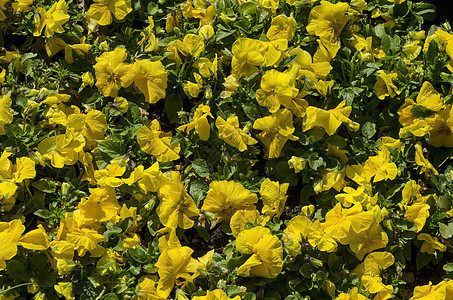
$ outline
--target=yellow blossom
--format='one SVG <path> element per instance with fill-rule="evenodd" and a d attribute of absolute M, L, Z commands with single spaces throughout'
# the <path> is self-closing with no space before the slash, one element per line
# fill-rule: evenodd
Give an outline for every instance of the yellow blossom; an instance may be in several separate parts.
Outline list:
<path fill-rule="evenodd" d="M 94 0 L 95 3 L 91 4 L 86 17 L 87 22 L 89 31 L 93 33 L 99 25 L 104 26 L 109 25 L 113 22 L 112 13 L 116 19 L 121 20 L 125 18 L 132 10 L 131 1 L 129 0 Z"/>
<path fill-rule="evenodd" d="M 389 73 L 382 70 L 377 71 L 377 80 L 374 86 L 374 90 L 376 94 L 377 97 L 381 100 L 385 99 L 385 97 L 389 96 L 392 98 L 396 97 L 395 96 L 400 94 L 400 92 L 393 82 L 398 76 L 397 73 Z"/>
<path fill-rule="evenodd" d="M 434 166 L 430 163 L 428 159 L 424 157 L 422 147 L 420 142 L 418 142 L 415 146 L 416 151 L 415 154 L 415 161 L 417 165 L 421 166 L 420 173 L 426 173 L 430 170 L 435 175 L 439 175 L 438 171 L 434 168 Z"/>
<path fill-rule="evenodd" d="M 66 131 L 66 134 L 63 134 L 52 137 L 47 138 L 40 142 L 37 148 L 38 151 L 44 158 L 49 159 L 53 167 L 58 168 L 62 168 L 66 165 L 71 165 L 75 164 L 78 160 L 79 154 L 83 153 L 83 148 L 85 145 L 85 140 L 81 134 L 76 132 Z"/>
<path fill-rule="evenodd" d="M 199 211 L 191 196 L 185 191 L 183 183 L 180 180 L 180 174 L 174 170 L 171 174 L 171 181 L 160 187 L 158 194 L 161 201 L 156 211 L 162 224 L 167 227 L 174 229 L 178 227 L 185 229 L 191 228 L 195 222 L 189 218 L 198 216 Z"/>
<path fill-rule="evenodd" d="M 348 118 L 353 108 L 349 106 L 345 106 L 345 101 L 342 101 L 336 108 L 328 110 L 321 109 L 313 106 L 308 106 L 306 110 L 306 118 L 304 118 L 303 131 L 309 130 L 316 126 L 319 126 L 325 129 L 326 133 L 329 135 L 333 135 L 337 130 L 339 126 L 343 123 L 350 124 L 354 122 Z"/>
<path fill-rule="evenodd" d="M 445 252 L 447 250 L 447 246 L 439 242 L 437 238 L 425 233 L 421 233 L 417 235 L 417 239 L 423 242 L 420 249 L 420 252 L 424 253 L 433 254 L 437 249 L 441 252 Z"/>
<path fill-rule="evenodd" d="M 232 181 L 213 181 L 210 185 L 210 189 L 207 194 L 201 209 L 215 213 L 219 222 L 230 219 L 235 212 L 242 209 L 254 209 L 254 205 L 257 201 L 257 195 L 252 193 L 248 190 L 240 183 Z"/>
<path fill-rule="evenodd" d="M 97 182 L 100 186 L 103 186 L 118 187 L 122 185 L 123 181 L 121 178 L 116 178 L 123 175 L 126 169 L 126 167 L 119 164 L 110 164 L 106 166 L 106 169 L 103 169 L 94 171 L 94 176 Z"/>
<path fill-rule="evenodd" d="M 280 105 L 287 107 L 289 106 L 292 99 L 298 95 L 298 89 L 294 87 L 294 80 L 289 74 L 280 72 L 274 69 L 272 69 L 264 74 L 261 80 L 261 89 L 256 90 L 256 99 L 259 104 L 268 108 L 271 113 L 275 113 L 280 107 Z"/>
<path fill-rule="evenodd" d="M 428 204 L 422 203 L 416 203 L 406 207 L 406 208 L 404 216 L 407 220 L 415 224 L 417 228 L 416 232 L 418 232 L 422 230 L 424 226 L 429 215 L 429 210 L 430 206 Z"/>
<path fill-rule="evenodd" d="M 25 227 L 20 219 L 16 219 L 9 222 L 0 222 L 0 243 L 2 246 L 2 251 L 0 251 L 0 270 L 4 270 L 6 267 L 6 263 L 5 261 L 10 259 L 14 257 L 17 253 L 17 244 L 21 235 L 25 231 Z"/>
<path fill-rule="evenodd" d="M 134 62 L 135 74 L 134 84 L 144 95 L 147 102 L 153 104 L 165 97 L 166 93 L 167 83 L 167 74 L 164 67 L 160 61 L 152 62 L 148 60 L 138 60 Z"/>
<path fill-rule="evenodd" d="M 280 217 L 283 211 L 288 196 L 286 194 L 289 187 L 289 183 L 283 183 L 281 184 L 277 181 L 272 181 L 267 177 L 262 183 L 260 189 L 260 194 L 263 200 L 263 204 L 262 213 L 267 216 L 274 217 L 272 216 Z"/>
<path fill-rule="evenodd" d="M 246 150 L 248 145 L 253 145 L 257 143 L 257 141 L 246 133 L 246 132 L 239 127 L 239 121 L 237 116 L 232 117 L 227 119 L 226 121 L 222 118 L 219 115 L 216 120 L 215 124 L 218 130 L 219 138 L 223 139 L 227 144 L 236 148 L 242 152 Z"/>
<path fill-rule="evenodd" d="M 261 226 L 258 226 L 251 229 L 242 231 L 238 236 L 236 240 L 236 249 L 243 254 L 252 254 L 243 265 L 240 266 L 237 271 L 238 274 L 248 276 L 252 275 L 269 278 L 276 278 L 280 273 L 283 266 L 283 248 L 280 241 L 276 236 L 272 235 L 269 229 Z"/>
<path fill-rule="evenodd" d="M 9 124 L 13 121 L 13 117 L 12 110 L 10 107 L 12 103 L 12 101 L 10 97 L 4 94 L 0 100 L 0 135 L 1 135 L 5 134 L 4 126 L 5 124 Z"/>
<path fill-rule="evenodd" d="M 55 34 L 53 33 L 63 33 L 65 29 L 61 26 L 65 23 L 71 18 L 67 13 L 66 4 L 65 0 L 60 0 L 52 5 L 52 6 L 47 12 L 43 7 L 39 7 L 35 15 L 37 20 L 33 34 L 35 36 L 40 36 L 43 29 L 46 28 L 44 32 L 47 39 Z"/>
<path fill-rule="evenodd" d="M 267 158 L 278 158 L 284 146 L 288 140 L 298 140 L 298 137 L 294 136 L 293 133 L 295 129 L 293 125 L 292 114 L 289 110 L 285 109 L 281 109 L 271 115 L 255 120 L 253 127 L 254 129 L 263 130 L 257 136 L 266 147 L 266 152 L 265 154 Z"/>
<path fill-rule="evenodd" d="M 39 224 L 37 229 L 28 232 L 21 237 L 18 242 L 22 245 L 21 246 L 27 249 L 36 250 L 44 250 L 48 249 L 50 245 L 49 240 L 47 233 L 44 228 L 41 224 Z"/>
<path fill-rule="evenodd" d="M 161 127 L 158 121 L 155 119 L 151 121 L 150 126 L 143 126 L 137 133 L 137 140 L 141 148 L 144 152 L 154 156 L 159 162 L 164 162 L 171 161 L 179 159 L 179 155 L 180 147 L 179 142 L 171 144 L 171 140 L 172 136 L 171 132 L 165 132 L 161 131 Z"/>
<path fill-rule="evenodd" d="M 66 298 L 64 299 L 66 300 L 74 300 L 75 298 L 73 292 L 73 283 L 71 282 L 58 282 L 58 284 L 56 285 L 54 285 L 54 289 L 56 290 L 58 294 Z"/>
<path fill-rule="evenodd" d="M 271 41 L 281 39 L 285 39 L 289 41 L 293 39 L 297 25 L 296 20 L 292 17 L 287 17 L 284 15 L 280 15 L 272 19 L 271 25 L 268 30 L 266 35 Z"/>
<path fill-rule="evenodd" d="M 86 228 L 72 228 L 72 230 L 67 234 L 66 241 L 73 244 L 77 250 L 79 256 L 84 256 L 88 250 L 93 257 L 100 257 L 103 253 L 105 249 L 98 244 L 106 239 L 103 235 L 97 233 L 97 231 Z"/>
<path fill-rule="evenodd" d="M 101 93 L 106 97 L 116 97 L 118 94 L 118 86 L 128 87 L 134 79 L 135 73 L 132 65 L 124 62 L 127 56 L 126 49 L 117 47 L 115 50 L 103 53 L 102 55 L 96 58 L 96 64 L 92 66 L 95 70 L 96 80 L 96 85 Z"/>
<path fill-rule="evenodd" d="M 206 105 L 200 104 L 196 109 L 192 121 L 188 124 L 182 125 L 177 128 L 180 130 L 188 132 L 193 129 L 197 132 L 201 140 L 206 141 L 209 139 L 210 133 L 210 126 L 208 120 L 208 116 L 212 118 L 213 117 L 210 111 L 210 107 Z"/>
<path fill-rule="evenodd" d="M 120 207 L 116 198 L 115 192 L 114 188 L 106 186 L 108 187 L 95 188 L 89 189 L 90 193 L 89 199 L 82 198 L 82 199 L 78 206 L 81 215 L 83 219 L 93 220 L 97 222 L 103 222 L 107 221 L 112 220 L 116 217 Z"/>
<path fill-rule="evenodd" d="M 320 5 L 314 7 L 310 12 L 309 18 L 309 22 L 307 28 L 308 33 L 316 35 L 322 38 L 325 38 L 331 41 L 335 41 L 339 36 L 348 20 L 346 13 L 349 7 L 348 3 L 342 2 L 335 4 L 323 0 Z"/>

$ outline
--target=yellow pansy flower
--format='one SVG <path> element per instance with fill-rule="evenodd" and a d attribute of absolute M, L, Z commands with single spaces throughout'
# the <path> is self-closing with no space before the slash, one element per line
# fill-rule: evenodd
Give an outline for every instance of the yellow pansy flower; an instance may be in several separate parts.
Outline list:
<path fill-rule="evenodd" d="M 120 206 L 117 201 L 114 188 L 106 186 L 106 187 L 97 188 L 93 188 L 89 189 L 90 195 L 87 199 L 83 197 L 78 206 L 78 209 L 82 218 L 99 222 L 103 222 L 107 221 L 112 220 L 117 216 Z"/>
<path fill-rule="evenodd" d="M 358 288 L 357 287 L 353 287 L 349 293 L 340 293 L 337 298 L 334 299 L 336 300 L 368 300 L 368 298 L 366 296 L 359 294 Z"/>
<path fill-rule="evenodd" d="M 335 197 L 344 207 L 349 207 L 356 204 L 362 204 L 363 208 L 368 208 L 376 206 L 378 195 L 377 193 L 373 198 L 366 192 L 364 186 L 360 186 L 356 189 L 349 187 L 343 187 L 344 193 L 337 194 Z"/>
<path fill-rule="evenodd" d="M 280 107 L 280 105 L 289 106 L 292 99 L 298 95 L 298 89 L 294 87 L 294 80 L 289 74 L 280 72 L 274 69 L 272 69 L 264 74 L 261 80 L 261 89 L 256 90 L 256 99 L 259 104 L 268 108 L 271 113 L 275 113 Z"/>
<path fill-rule="evenodd" d="M 225 88 L 225 90 L 221 92 L 220 97 L 224 99 L 225 99 L 231 96 L 236 89 L 241 85 L 238 81 L 233 75 L 230 75 L 223 80 L 225 80 L 223 84 L 223 85 Z"/>
<path fill-rule="evenodd" d="M 253 39 L 245 38 L 240 38 L 233 43 L 232 50 L 233 56 L 231 64 L 232 68 L 232 75 L 239 80 L 242 76 L 249 77 L 258 71 L 257 66 L 271 66 L 277 63 L 277 61 L 282 57 L 282 51 L 286 50 L 287 46 L 287 40 L 277 40 L 269 42 L 265 42 Z"/>
<path fill-rule="evenodd" d="M 274 40 L 285 39 L 289 41 L 293 39 L 297 25 L 296 20 L 292 17 L 287 17 L 284 15 L 280 15 L 272 19 L 271 25 L 267 32 L 266 36 L 267 36 L 269 40 L 273 41 Z"/>
<path fill-rule="evenodd" d="M 146 169 L 142 166 L 137 167 L 136 169 L 140 174 L 139 179 L 137 176 L 138 184 L 139 186 L 144 193 L 145 194 L 149 192 L 157 192 L 162 185 L 170 181 L 169 177 L 164 176 L 162 172 L 159 169 L 159 163 L 155 162 L 152 166 Z M 124 179 L 126 184 L 131 185 L 132 183 L 125 181 L 128 179 Z M 132 178 L 132 173 L 131 176 Z"/>
<path fill-rule="evenodd" d="M 3 181 L 1 182 L 0 183 L 0 195 L 1 197 L 0 202 L 0 206 L 3 211 L 10 211 L 14 205 L 16 201 L 15 194 L 18 188 L 16 184 L 12 182 L 8 181 Z"/>
<path fill-rule="evenodd" d="M 180 174 L 174 170 L 171 174 L 171 181 L 160 187 L 158 194 L 161 202 L 157 208 L 156 211 L 162 224 L 166 227 L 174 229 L 178 227 L 185 229 L 191 228 L 195 222 L 189 218 L 197 216 L 199 211 L 191 196 L 185 191 L 183 183 L 180 180 Z"/>
<path fill-rule="evenodd" d="M 240 275 L 248 276 L 252 275 L 269 278 L 276 278 L 280 273 L 283 266 L 283 248 L 281 242 L 276 236 L 272 235 L 269 229 L 261 226 L 258 226 L 251 229 L 242 231 L 237 237 L 236 242 L 236 249 L 243 254 L 252 254 L 243 265 L 238 268 L 237 273 Z"/>
<path fill-rule="evenodd" d="M 40 142 L 37 148 L 38 151 L 42 156 L 50 161 L 53 167 L 58 168 L 62 168 L 66 165 L 71 165 L 75 164 L 78 160 L 79 154 L 83 153 L 83 148 L 85 145 L 85 139 L 81 134 L 76 132 L 66 131 L 66 133 L 52 137 L 47 138 Z"/>
<path fill-rule="evenodd" d="M 106 166 L 106 169 L 103 169 L 94 171 L 94 176 L 98 184 L 98 185 L 102 186 L 117 187 L 121 186 L 123 184 L 123 180 L 120 178 L 116 178 L 123 175 L 126 169 L 126 167 L 119 164 L 110 164 Z"/>
<path fill-rule="evenodd" d="M 393 292 L 393 286 L 391 285 L 384 285 L 382 282 L 382 278 L 378 276 L 374 276 L 364 275 L 361 280 L 365 288 L 369 293 L 374 294 L 378 293 L 377 294 L 374 299 L 385 300 L 391 298 L 391 296 Z"/>
<path fill-rule="evenodd" d="M 297 55 L 295 61 L 289 65 L 289 73 L 294 75 L 297 79 L 302 77 L 305 81 L 309 80 L 313 82 L 317 82 L 318 78 L 325 78 L 330 72 L 333 68 L 328 61 L 321 59 L 318 55 L 316 62 L 309 52 L 298 47 L 289 50 L 284 54 L 288 56 Z"/>
<path fill-rule="evenodd" d="M 437 249 L 441 252 L 445 252 L 447 250 L 447 246 L 443 244 L 439 241 L 437 237 L 433 237 L 430 235 L 425 233 L 421 233 L 417 235 L 417 240 L 423 241 L 422 246 L 421 244 L 420 252 L 424 253 L 433 254 Z"/>
<path fill-rule="evenodd" d="M 105 249 L 97 243 L 104 241 L 105 237 L 94 230 L 87 228 L 71 228 L 71 230 L 66 237 L 66 241 L 73 244 L 76 249 L 79 256 L 84 256 L 88 250 L 93 257 L 100 257 L 103 253 Z"/>
<path fill-rule="evenodd" d="M 157 49 L 157 43 L 158 41 L 153 31 L 154 27 L 154 22 L 152 16 L 148 16 L 148 20 L 149 24 L 141 33 L 140 31 L 140 36 L 143 38 L 137 43 L 140 47 L 146 40 L 146 44 L 144 48 L 144 51 L 149 52 L 151 52 Z"/>
<path fill-rule="evenodd" d="M 398 169 L 395 163 L 391 162 L 390 159 L 391 159 L 387 152 L 379 151 L 377 155 L 369 157 L 363 166 L 363 170 L 367 179 L 369 182 L 374 175 L 373 182 L 376 182 L 389 179 L 391 180 L 395 179 L 398 174 Z"/>
<path fill-rule="evenodd" d="M 209 42 L 213 42 L 215 37 L 215 32 L 213 26 L 209 24 L 208 24 L 200 27 L 198 30 L 199 35 L 202 36 L 206 44 L 209 40 Z"/>
<path fill-rule="evenodd" d="M 81 56 L 86 54 L 91 49 L 92 45 L 85 43 L 86 37 L 82 37 L 79 44 L 68 44 L 60 38 L 54 37 L 50 37 L 52 38 L 47 39 L 45 48 L 47 53 L 50 58 L 59 52 L 59 51 L 64 50 L 65 52 L 65 60 L 70 64 L 74 63 L 73 51 L 77 53 L 77 54 Z"/>
<path fill-rule="evenodd" d="M 272 181 L 267 177 L 262 183 L 260 189 L 260 195 L 262 196 L 263 204 L 262 213 L 267 216 L 273 217 L 274 216 L 279 217 L 282 213 L 286 203 L 288 197 L 286 194 L 289 187 L 289 183 L 283 183 L 281 184 L 277 181 Z"/>
<path fill-rule="evenodd" d="M 351 250 L 356 256 L 361 261 L 365 255 L 377 249 L 383 248 L 387 246 L 389 240 L 387 235 L 379 223 L 382 219 L 382 216 L 376 216 L 376 213 L 371 221 L 370 219 L 371 225 L 365 230 L 361 231 L 357 234 L 353 234 L 348 241 L 349 246 Z"/>
<path fill-rule="evenodd" d="M 257 136 L 266 147 L 265 157 L 270 159 L 279 157 L 284 146 L 288 140 L 298 140 L 298 138 L 292 134 L 295 130 L 292 119 L 292 113 L 286 109 L 281 109 L 271 115 L 255 120 L 253 127 L 254 129 L 263 130 Z"/>
<path fill-rule="evenodd" d="M 335 41 L 339 36 L 348 20 L 349 20 L 346 13 L 349 8 L 348 3 L 342 2 L 334 4 L 323 0 L 320 5 L 314 7 L 310 12 L 308 25 L 306 29 L 308 33 L 316 35 L 322 38 L 325 38 L 331 41 Z"/>
<path fill-rule="evenodd" d="M 344 244 L 348 244 L 350 239 L 361 232 L 368 229 L 372 224 L 375 217 L 373 211 L 364 212 L 362 207 L 360 204 L 356 204 L 352 207 L 347 209 L 342 208 L 341 204 L 337 203 L 334 208 L 327 212 L 325 218 L 325 222 L 321 224 L 325 232 L 330 236 Z"/>
<path fill-rule="evenodd" d="M 135 64 L 133 65 L 124 62 L 127 56 L 126 49 L 117 47 L 112 51 L 106 52 L 96 58 L 96 64 L 92 66 L 95 70 L 96 80 L 96 85 L 101 93 L 106 97 L 116 97 L 118 94 L 118 86 L 127 87 L 131 84 L 135 77 L 135 73 L 136 69 Z"/>
<path fill-rule="evenodd" d="M 95 84 L 95 80 L 91 72 L 85 72 L 82 76 L 81 78 L 82 80 L 81 88 L 85 88 L 83 87 L 90 85 L 88 86 L 93 86 Z"/>
<path fill-rule="evenodd" d="M 230 220 L 230 226 L 233 236 L 237 237 L 240 232 L 244 230 L 246 223 L 250 223 L 254 225 L 260 224 L 264 226 L 268 218 L 263 218 L 257 209 L 251 208 L 253 209 L 244 209 L 236 211 L 233 215 Z"/>
<path fill-rule="evenodd" d="M 129 104 L 127 100 L 123 97 L 116 97 L 111 105 L 111 107 L 112 107 L 122 113 L 127 113 L 129 106 Z"/>
<path fill-rule="evenodd" d="M 216 53 L 215 57 L 212 62 L 207 58 L 203 57 L 198 59 L 194 62 L 193 67 L 199 70 L 200 75 L 201 75 L 205 78 L 209 78 L 217 75 L 217 55 Z"/>
<path fill-rule="evenodd" d="M 203 87 L 204 81 L 202 77 L 202 76 L 197 73 L 193 73 L 194 79 L 195 77 L 195 82 L 187 81 L 187 85 L 183 88 L 184 91 L 189 93 L 190 96 L 194 98 L 197 98 Z"/>
<path fill-rule="evenodd" d="M 171 144 L 171 140 L 172 136 L 171 132 L 165 132 L 161 131 L 161 127 L 158 121 L 155 119 L 151 121 L 150 126 L 143 126 L 137 133 L 137 140 L 141 148 L 144 152 L 154 156 L 159 162 L 164 162 L 171 161 L 179 159 L 179 155 L 180 147 L 179 142 Z"/>
<path fill-rule="evenodd" d="M 345 172 L 343 171 L 339 171 L 323 170 L 322 172 L 321 170 L 322 178 L 316 182 L 313 188 L 316 193 L 318 193 L 329 190 L 329 189 L 333 188 L 338 191 L 342 191 L 341 190 L 345 184 L 344 178 L 345 176 Z"/>
<path fill-rule="evenodd" d="M 65 300 L 74 300 L 75 298 L 73 292 L 73 286 L 72 282 L 58 282 L 58 284 L 54 285 L 54 288 L 57 293 L 62 296 L 65 297 Z"/>
<path fill-rule="evenodd" d="M 232 117 L 227 119 L 226 121 L 222 118 L 219 115 L 216 120 L 215 124 L 218 130 L 219 138 L 223 139 L 227 144 L 236 148 L 242 152 L 246 150 L 248 145 L 253 145 L 257 143 L 257 141 L 246 133 L 246 132 L 239 127 L 239 121 L 237 116 Z"/>
<path fill-rule="evenodd" d="M 294 173 L 298 173 L 305 168 L 306 164 L 306 160 L 304 158 L 295 156 L 291 156 L 291 158 L 292 159 L 288 160 L 288 164 L 290 168 L 290 169 L 294 169 Z"/>
<path fill-rule="evenodd" d="M 13 117 L 12 110 L 10 107 L 12 103 L 12 101 L 10 97 L 4 94 L 0 100 L 0 135 L 1 135 L 5 134 L 4 126 L 5 124 L 9 124 L 13 121 Z"/>
<path fill-rule="evenodd" d="M 434 175 L 439 175 L 438 171 L 434 168 L 434 166 L 430 163 L 428 159 L 424 157 L 423 152 L 422 146 L 420 142 L 418 142 L 415 146 L 415 151 L 416 149 L 415 156 L 415 161 L 418 166 L 421 166 L 420 173 L 427 173 L 430 169 Z"/>
<path fill-rule="evenodd" d="M 288 222 L 287 226 L 284 231 L 283 239 L 285 247 L 289 250 L 289 254 L 293 257 L 295 257 L 301 253 L 301 242 L 307 239 L 312 231 L 312 221 L 308 217 L 299 215 L 294 217 Z"/>
<path fill-rule="evenodd" d="M 415 224 L 417 228 L 416 232 L 418 232 L 422 230 L 426 222 L 426 220 L 429 216 L 429 211 L 430 205 L 423 203 L 414 203 L 413 205 L 407 206 L 405 212 L 404 217 L 409 221 Z"/>
<path fill-rule="evenodd" d="M 133 299 L 140 300 L 146 300 L 150 299 L 159 300 L 163 300 L 167 299 L 166 297 L 162 297 L 158 295 L 157 291 L 157 287 L 158 277 L 154 275 L 146 275 L 148 276 L 143 276 L 139 279 L 138 284 L 136 288 L 137 292 L 140 292 L 144 294 L 142 295 L 138 295 Z"/>
<path fill-rule="evenodd" d="M 191 122 L 187 124 L 179 126 L 178 130 L 186 131 L 188 132 L 193 129 L 197 132 L 201 140 L 206 141 L 209 139 L 210 133 L 210 126 L 208 120 L 208 116 L 214 118 L 210 111 L 210 107 L 206 105 L 200 104 L 196 109 L 194 113 L 193 118 Z"/>
<path fill-rule="evenodd" d="M 116 19 L 121 20 L 125 18 L 132 10 L 131 1 L 129 0 L 94 0 L 95 3 L 91 4 L 86 17 L 87 22 L 89 31 L 93 33 L 99 25 L 104 26 L 109 25 L 113 22 L 112 13 Z"/>
<path fill-rule="evenodd" d="M 0 270 L 4 270 L 6 267 L 6 260 L 9 260 L 14 257 L 17 253 L 17 244 L 21 235 L 25 231 L 25 227 L 20 219 L 16 219 L 9 222 L 0 222 L 0 243 L 2 246 L 2 251 L 0 251 Z"/>
<path fill-rule="evenodd" d="M 343 123 L 351 124 L 354 122 L 348 118 L 352 110 L 352 106 L 345 106 L 345 101 L 342 101 L 335 109 L 326 110 L 312 106 L 308 106 L 306 110 L 306 116 L 303 123 L 303 132 L 307 131 L 317 126 L 323 127 L 328 135 L 333 135 L 337 130 L 339 126 Z"/>
<path fill-rule="evenodd" d="M 232 181 L 213 181 L 210 185 L 210 189 L 207 194 L 201 209 L 215 213 L 220 223 L 225 220 L 229 220 L 236 211 L 244 209 L 254 209 L 254 205 L 257 201 L 257 195 L 252 193 L 248 190 L 240 183 Z"/>
<path fill-rule="evenodd" d="M 152 62 L 148 60 L 138 60 L 134 62 L 135 75 L 134 84 L 144 95 L 147 102 L 153 104 L 165 97 L 166 93 L 167 83 L 167 75 L 164 67 L 160 61 Z"/>
<path fill-rule="evenodd" d="M 436 114 L 435 114 L 433 118 L 426 118 L 430 129 L 429 133 L 430 135 L 429 143 L 435 147 L 453 147 L 453 114 L 452 105 L 447 105 L 443 110 Z"/>
<path fill-rule="evenodd" d="M 44 228 L 41 224 L 39 224 L 37 229 L 30 231 L 22 236 L 18 241 L 21 245 L 23 247 L 27 249 L 36 250 L 45 250 L 49 248 L 50 244 L 49 239 L 47 233 Z"/>
<path fill-rule="evenodd" d="M 356 267 L 357 268 L 352 271 L 362 277 L 365 275 L 373 276 L 379 276 L 381 272 L 391 266 L 395 263 L 395 258 L 391 253 L 387 252 L 382 252 L 376 251 L 378 252 L 373 252 L 367 255 L 363 262 Z"/>
<path fill-rule="evenodd" d="M 52 6 L 47 12 L 44 8 L 38 7 L 35 16 L 35 20 L 37 19 L 33 33 L 34 36 L 40 36 L 42 31 L 46 27 L 44 32 L 47 39 L 55 34 L 53 33 L 63 33 L 65 29 L 61 26 L 68 21 L 70 17 L 67 13 L 66 4 L 65 0 L 60 0 L 52 5 Z"/>
<path fill-rule="evenodd" d="M 17 1 L 11 4 L 12 8 L 17 12 L 20 13 L 24 12 L 24 13 L 28 12 L 32 10 L 33 0 L 17 0 Z"/>
<path fill-rule="evenodd" d="M 377 79 L 374 88 L 377 97 L 381 100 L 385 99 L 385 97 L 389 96 L 392 98 L 396 97 L 395 96 L 400 94 L 400 92 L 393 82 L 398 76 L 398 74 L 396 73 L 390 73 L 382 70 L 378 70 L 376 75 Z"/>
<path fill-rule="evenodd" d="M 193 273 L 191 274 L 187 268 L 190 262 L 194 260 L 191 256 L 193 250 L 185 245 L 184 247 L 175 248 L 166 250 L 161 253 L 155 266 L 158 268 L 159 279 L 157 287 L 157 293 L 159 297 L 168 298 L 175 284 L 180 285 L 192 280 L 196 277 Z"/>

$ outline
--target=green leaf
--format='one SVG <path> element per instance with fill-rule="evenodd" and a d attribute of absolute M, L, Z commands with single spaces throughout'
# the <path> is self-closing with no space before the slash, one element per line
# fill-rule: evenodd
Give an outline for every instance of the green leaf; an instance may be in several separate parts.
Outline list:
<path fill-rule="evenodd" d="M 292 56 L 285 57 L 282 61 L 280 65 L 281 68 L 282 66 L 282 68 L 287 66 L 291 64 L 295 61 L 297 60 L 298 55 L 290 55 Z"/>
<path fill-rule="evenodd" d="M 431 255 L 426 253 L 418 252 L 416 258 L 416 266 L 417 270 L 419 270 L 421 269 L 431 262 L 432 258 L 432 256 Z"/>
<path fill-rule="evenodd" d="M 205 160 L 203 159 L 198 158 L 194 160 L 192 164 L 192 167 L 195 171 L 200 177 L 204 178 L 208 176 L 212 173 L 213 168 L 211 164 Z"/>
<path fill-rule="evenodd" d="M 448 263 L 444 265 L 443 268 L 445 271 L 449 272 L 453 272 L 453 263 Z"/>
<path fill-rule="evenodd" d="M 447 225 L 439 222 L 438 224 L 439 226 L 439 231 L 442 237 L 446 239 L 453 237 L 453 222 L 452 222 Z"/>
<path fill-rule="evenodd" d="M 165 111 L 167 115 L 171 122 L 178 122 L 179 120 L 178 116 L 178 112 L 182 110 L 183 104 L 181 97 L 176 94 L 171 94 L 165 98 Z"/>
<path fill-rule="evenodd" d="M 385 28 L 382 24 L 377 25 L 374 29 L 375 31 L 375 35 L 379 38 L 383 38 L 386 33 Z"/>
<path fill-rule="evenodd" d="M 417 105 L 412 108 L 411 109 L 411 113 L 415 116 L 419 118 L 425 118 L 431 116 L 434 112 L 427 108 L 421 105 Z"/>
<path fill-rule="evenodd" d="M 201 226 L 195 226 L 195 228 L 197 231 L 198 235 L 202 237 L 205 241 L 209 243 L 210 241 L 210 237 L 209 233 L 205 227 Z"/>
<path fill-rule="evenodd" d="M 322 157 L 319 157 L 317 153 L 312 153 L 309 157 L 308 159 L 310 167 L 314 170 L 318 170 L 326 167 L 326 163 Z"/>
<path fill-rule="evenodd" d="M 261 4 L 258 2 L 246 2 L 242 4 L 241 4 L 237 10 L 239 14 L 244 14 L 242 13 L 246 12 L 250 14 L 253 14 L 255 11 L 256 7 L 260 6 Z"/>
<path fill-rule="evenodd" d="M 37 181 L 33 182 L 32 186 L 37 189 L 45 193 L 55 193 L 56 189 L 56 183 L 50 180 L 44 178 Z"/>
<path fill-rule="evenodd" d="M 375 134 L 376 132 L 376 124 L 370 122 L 366 122 L 362 127 L 362 133 L 367 139 L 371 139 Z"/>
<path fill-rule="evenodd" d="M 209 186 L 201 181 L 196 180 L 198 181 L 191 181 L 189 189 L 189 193 L 192 197 L 197 205 L 201 203 L 201 202 L 205 197 L 209 189 Z"/>
<path fill-rule="evenodd" d="M 125 152 L 120 144 L 110 139 L 102 141 L 98 143 L 98 150 L 106 154 L 112 158 L 115 158 L 124 154 L 124 152 Z"/>
<path fill-rule="evenodd" d="M 391 46 L 391 44 L 392 40 L 390 36 L 386 34 L 386 35 L 383 36 L 381 43 L 381 49 L 388 55 L 390 54 Z"/>
<path fill-rule="evenodd" d="M 105 300 L 118 300 L 120 299 L 116 294 L 112 293 L 107 293 L 109 294 L 106 294 L 100 299 Z"/>

